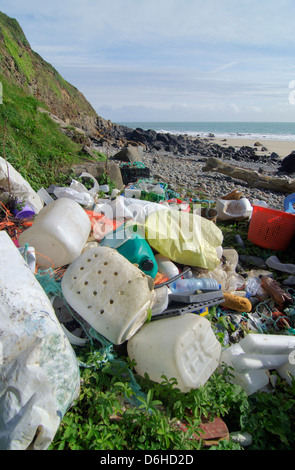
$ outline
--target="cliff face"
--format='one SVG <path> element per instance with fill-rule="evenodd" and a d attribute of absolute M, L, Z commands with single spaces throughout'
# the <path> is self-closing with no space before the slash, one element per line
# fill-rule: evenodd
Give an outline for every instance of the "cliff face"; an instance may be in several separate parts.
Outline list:
<path fill-rule="evenodd" d="M 69 83 L 48 63 L 38 54 L 32 50 L 19 23 L 14 19 L 1 12 L 0 13 L 0 73 L 4 75 L 10 81 L 15 84 L 22 87 L 27 93 L 32 95 L 45 104 L 50 112 L 69 124 L 83 129 L 90 134 L 95 133 L 98 117 L 94 109 L 79 90 Z"/>

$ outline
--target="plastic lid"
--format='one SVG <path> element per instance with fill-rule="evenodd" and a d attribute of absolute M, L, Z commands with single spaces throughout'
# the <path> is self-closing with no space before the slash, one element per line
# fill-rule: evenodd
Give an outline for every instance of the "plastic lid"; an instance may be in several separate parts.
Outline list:
<path fill-rule="evenodd" d="M 144 270 L 145 271 L 150 271 L 154 268 L 154 264 L 152 260 L 150 259 L 146 259 L 141 263 L 140 264 L 140 269 Z"/>

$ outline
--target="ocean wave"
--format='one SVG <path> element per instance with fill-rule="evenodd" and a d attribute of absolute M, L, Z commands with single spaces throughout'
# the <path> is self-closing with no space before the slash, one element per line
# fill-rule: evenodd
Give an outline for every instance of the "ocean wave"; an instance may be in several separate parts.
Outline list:
<path fill-rule="evenodd" d="M 189 130 L 183 131 L 167 129 L 161 129 L 156 131 L 159 133 L 168 133 L 174 135 L 187 135 L 193 137 L 210 138 L 214 137 L 218 139 L 240 139 L 254 141 L 264 140 L 285 141 L 295 141 L 295 135 L 287 134 L 268 134 L 252 133 L 248 133 L 216 132 L 195 131 Z"/>
<path fill-rule="evenodd" d="M 212 135 L 218 139 L 243 139 L 251 141 L 265 141 L 269 140 L 284 141 L 295 141 L 295 123 L 271 122 L 136 122 L 130 123 L 121 123 L 133 128 L 141 128 L 146 130 L 151 129 L 159 133 L 179 135 L 188 135 L 193 137 L 210 138 Z"/>

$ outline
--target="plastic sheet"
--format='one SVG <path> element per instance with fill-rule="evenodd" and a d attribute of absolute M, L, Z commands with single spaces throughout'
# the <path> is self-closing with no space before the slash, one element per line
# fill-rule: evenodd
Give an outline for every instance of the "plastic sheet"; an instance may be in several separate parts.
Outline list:
<path fill-rule="evenodd" d="M 44 450 L 48 448 L 56 433 L 64 414 L 78 396 L 80 384 L 79 366 L 74 352 L 57 319 L 51 303 L 22 256 L 9 237 L 5 232 L 0 232 L 0 292 L 1 298 L 0 313 L 1 331 L 0 354 L 0 450 Z"/>
<path fill-rule="evenodd" d="M 198 215 L 181 211 L 169 210 L 152 212 L 146 219 L 145 226 L 145 236 L 150 245 L 157 251 L 171 260 L 184 265 L 195 266 L 207 269 L 212 270 L 220 264 L 220 260 L 217 255 L 216 248 L 222 245 L 223 237 L 222 231 L 212 222 Z"/>
<path fill-rule="evenodd" d="M 19 200 L 29 204 L 37 214 L 41 210 L 43 206 L 43 202 L 39 196 L 32 188 L 28 182 L 15 170 L 13 166 L 0 157 L 0 184 L 3 189 L 7 191 L 11 192 L 12 196 Z"/>

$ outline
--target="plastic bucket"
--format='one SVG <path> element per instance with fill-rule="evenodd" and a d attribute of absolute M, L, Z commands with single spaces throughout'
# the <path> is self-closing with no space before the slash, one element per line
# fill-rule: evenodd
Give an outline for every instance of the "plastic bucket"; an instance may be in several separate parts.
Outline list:
<path fill-rule="evenodd" d="M 260 206 L 253 206 L 253 213 L 250 222 L 248 232 L 248 240 L 258 246 L 275 250 L 283 250 L 287 249 L 295 233 L 295 215 L 285 212 Z"/>
<path fill-rule="evenodd" d="M 153 279 L 146 275 L 115 250 L 108 247 L 98 246 L 87 250 L 78 257 L 67 269 L 62 279 L 61 285 L 63 294 L 70 306 L 99 333 L 115 344 L 121 344 L 132 336 L 142 325 L 146 321 L 149 309 L 155 299 L 154 284 Z"/>

